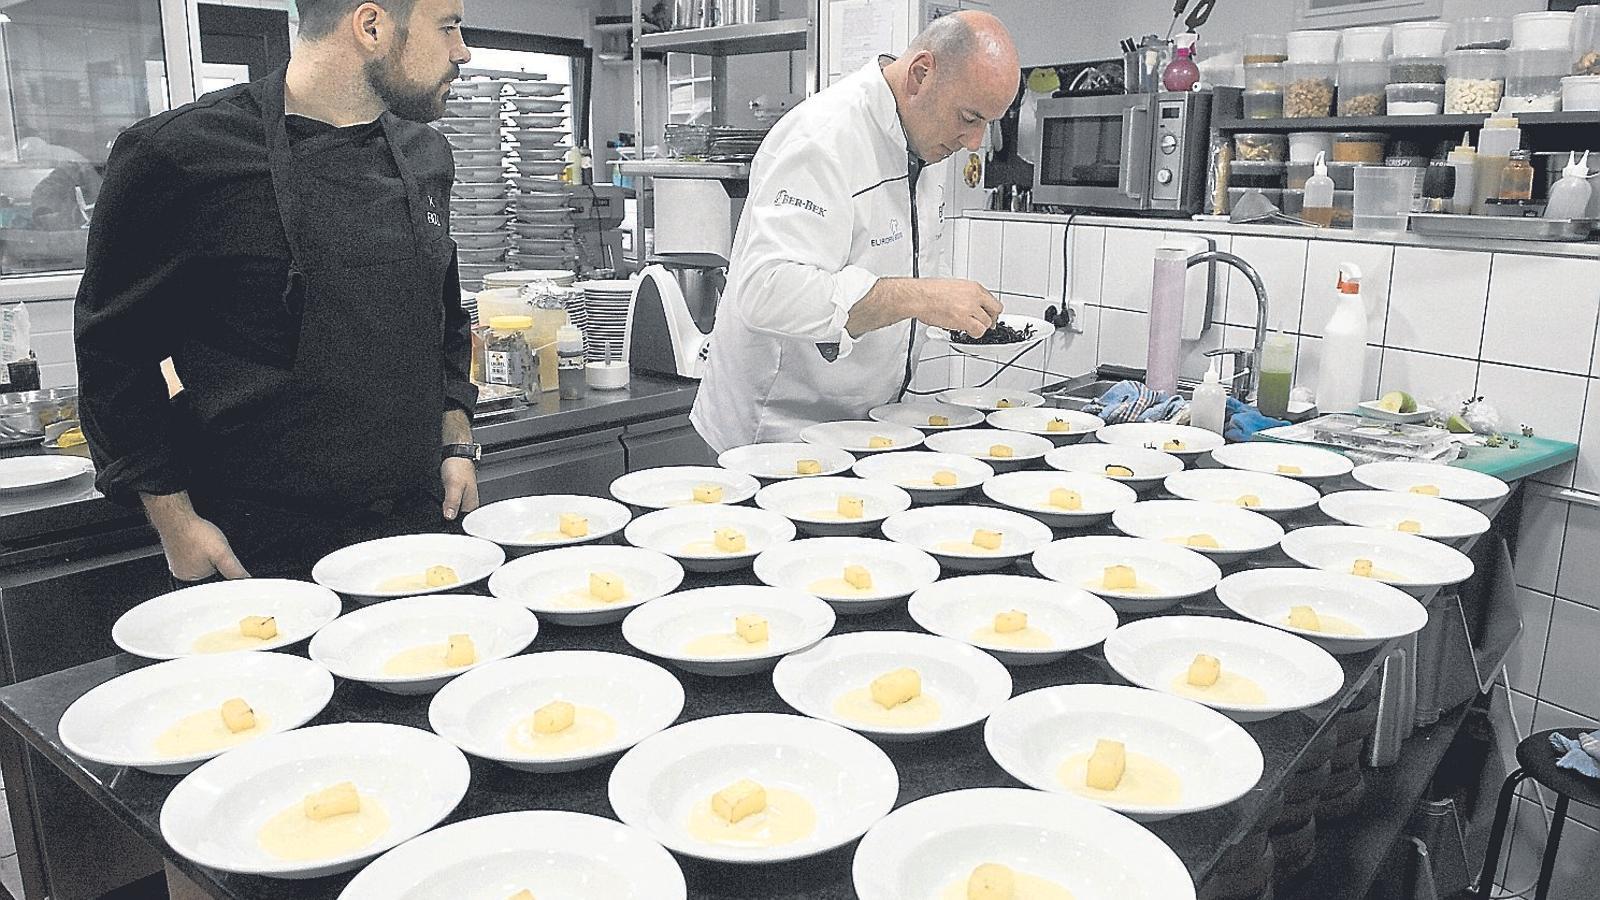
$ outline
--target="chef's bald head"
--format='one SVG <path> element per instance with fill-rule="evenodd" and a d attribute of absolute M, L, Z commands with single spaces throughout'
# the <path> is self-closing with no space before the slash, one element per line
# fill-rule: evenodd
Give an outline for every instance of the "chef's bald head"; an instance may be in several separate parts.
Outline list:
<path fill-rule="evenodd" d="M 937 19 L 913 40 L 905 54 L 884 70 L 896 97 L 911 149 L 926 161 L 937 162 L 964 148 L 975 150 L 980 145 L 988 123 L 1006 114 L 1020 87 L 1020 69 L 1015 47 L 1005 26 L 992 14 L 975 11 L 961 11 Z"/>

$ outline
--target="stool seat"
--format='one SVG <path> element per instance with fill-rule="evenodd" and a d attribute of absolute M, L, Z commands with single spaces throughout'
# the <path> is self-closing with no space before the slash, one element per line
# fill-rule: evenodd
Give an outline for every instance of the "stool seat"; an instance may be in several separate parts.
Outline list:
<path fill-rule="evenodd" d="M 1548 900 L 1556 859 L 1570 803 L 1574 800 L 1600 806 L 1600 780 L 1557 766 L 1559 756 L 1550 741 L 1551 735 L 1558 734 L 1573 740 L 1586 731 L 1580 727 L 1541 731 L 1520 742 L 1516 751 L 1519 768 L 1508 776 L 1501 790 L 1484 865 L 1472 895 L 1477 900 L 1490 900 L 1503 843 L 1518 788 L 1529 779 L 1556 793 L 1557 797 L 1543 853 L 1539 877 L 1535 885 L 1535 900 Z"/>
<path fill-rule="evenodd" d="M 1593 806 L 1600 806 L 1600 779 L 1591 778 L 1578 772 L 1556 766 L 1559 758 L 1550 740 L 1552 735 L 1559 734 L 1574 741 L 1581 735 L 1595 729 L 1577 728 L 1562 728 L 1535 733 L 1518 744 L 1516 754 L 1520 767 L 1535 781 L 1560 795 Z"/>

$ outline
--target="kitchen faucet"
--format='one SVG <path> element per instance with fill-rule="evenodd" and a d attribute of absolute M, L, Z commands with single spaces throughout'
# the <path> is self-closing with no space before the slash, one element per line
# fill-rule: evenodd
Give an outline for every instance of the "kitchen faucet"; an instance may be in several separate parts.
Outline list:
<path fill-rule="evenodd" d="M 1268 328 L 1268 296 L 1263 282 L 1257 271 L 1241 257 L 1224 251 L 1208 250 L 1189 257 L 1186 264 L 1189 268 L 1203 264 L 1222 263 L 1239 271 L 1250 283 L 1256 295 L 1257 309 L 1253 348 L 1223 348 L 1206 352 L 1207 357 L 1229 356 L 1235 358 L 1235 371 L 1229 380 L 1231 393 L 1243 402 L 1253 402 L 1258 395 L 1260 380 L 1259 369 Z M 1241 388 L 1241 379 L 1245 379 Z"/>

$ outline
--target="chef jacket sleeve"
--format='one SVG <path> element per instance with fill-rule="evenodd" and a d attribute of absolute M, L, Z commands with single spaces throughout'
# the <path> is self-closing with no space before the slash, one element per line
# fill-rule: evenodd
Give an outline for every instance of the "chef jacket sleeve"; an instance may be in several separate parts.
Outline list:
<path fill-rule="evenodd" d="M 788 141 L 758 162 L 747 201 L 727 292 L 744 323 L 756 332 L 816 342 L 827 359 L 834 343 L 838 346 L 837 360 L 848 355 L 853 342 L 845 327 L 852 307 L 870 292 L 880 276 L 850 262 L 854 230 L 854 211 L 846 167 L 827 149 L 805 139 Z"/>
<path fill-rule="evenodd" d="M 97 202 L 88 239 L 86 264 L 75 303 L 75 341 L 79 383 L 79 417 L 98 471 L 97 488 L 119 503 L 136 504 L 140 493 L 171 494 L 186 488 L 186 471 L 175 450 L 177 423 L 159 365 L 174 352 L 184 314 L 180 270 L 183 264 L 181 224 L 191 217 L 184 211 L 185 175 L 145 134 L 130 130 L 119 137 L 109 157 L 106 178 Z"/>
<path fill-rule="evenodd" d="M 463 306 L 458 271 L 458 256 L 453 252 L 445 278 L 443 291 L 444 323 L 443 367 L 444 391 L 447 407 L 460 408 L 471 420 L 479 392 L 470 377 L 471 337 L 471 320 Z"/>

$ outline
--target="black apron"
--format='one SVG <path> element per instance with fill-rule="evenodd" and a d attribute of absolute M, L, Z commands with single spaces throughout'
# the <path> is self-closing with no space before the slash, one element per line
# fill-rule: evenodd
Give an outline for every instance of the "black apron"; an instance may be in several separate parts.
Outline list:
<path fill-rule="evenodd" d="M 262 111 L 273 188 L 291 259 L 284 302 L 301 316 L 299 338 L 288 385 L 262 414 L 217 433 L 201 433 L 192 494 L 198 512 L 219 525 L 252 575 L 305 575 L 317 558 L 343 545 L 388 534 L 442 529 L 441 430 L 445 407 L 443 356 L 444 327 L 443 288 L 454 252 L 439 202 L 420 189 L 415 168 L 405 155 L 396 117 L 387 111 L 378 119 L 405 189 L 404 214 L 389 222 L 371 214 L 373 200 L 353 166 L 349 135 L 338 130 L 290 142 L 284 115 L 284 69 L 255 88 Z"/>

